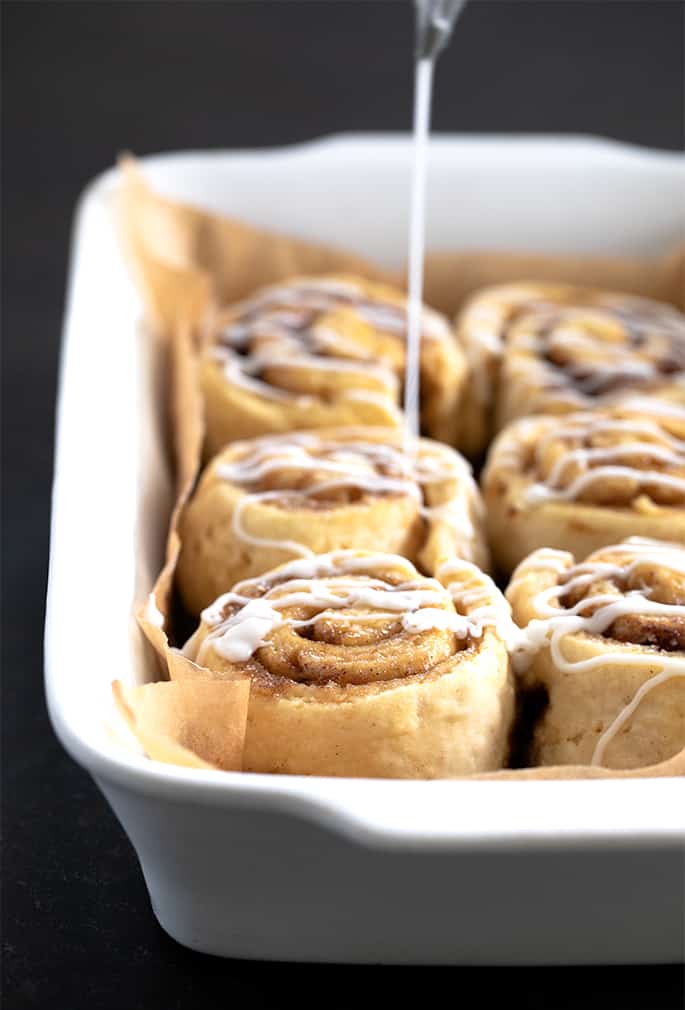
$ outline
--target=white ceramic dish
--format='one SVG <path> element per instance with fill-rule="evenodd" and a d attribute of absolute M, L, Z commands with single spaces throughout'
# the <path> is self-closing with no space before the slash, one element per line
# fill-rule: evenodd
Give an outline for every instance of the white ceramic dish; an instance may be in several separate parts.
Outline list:
<path fill-rule="evenodd" d="M 65 323 L 59 409 L 46 644 L 47 697 L 53 725 L 67 750 L 90 771 L 114 809 L 138 853 L 157 919 L 175 939 L 198 950 L 235 957 L 399 963 L 584 963 L 677 961 L 684 955 L 685 787 L 680 780 L 544 783 L 351 781 L 190 771 L 149 762 L 112 732 L 109 684 L 116 677 L 141 682 L 150 666 L 131 617 L 134 604 L 145 597 L 158 564 L 170 495 L 155 349 L 139 327 L 140 306 L 119 254 L 108 208 L 115 175 L 109 172 L 89 186 L 78 208 Z M 643 253 L 664 250 L 685 236 L 684 158 L 580 138 L 438 138 L 432 143 L 428 221 L 429 246 Z M 175 154 L 143 159 L 150 180 L 167 192 L 265 225 L 330 240 L 397 266 L 405 245 L 409 152 L 407 137 L 347 136 L 277 151 Z"/>

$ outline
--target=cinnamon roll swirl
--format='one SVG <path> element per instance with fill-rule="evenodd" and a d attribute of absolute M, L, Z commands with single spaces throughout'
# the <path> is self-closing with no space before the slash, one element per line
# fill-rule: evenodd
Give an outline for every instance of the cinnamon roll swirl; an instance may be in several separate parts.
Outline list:
<path fill-rule="evenodd" d="M 228 585 L 256 576 L 293 557 L 309 557 L 336 549 L 356 547 L 400 554 L 431 575 L 442 558 L 455 555 L 487 568 L 488 556 L 484 532 L 484 515 L 480 494 L 464 458 L 443 444 L 420 438 L 405 444 L 400 433 L 385 428 L 343 428 L 265 437 L 229 445 L 210 463 L 180 521 L 181 550 L 176 579 L 188 610 L 197 615 Z"/>
<path fill-rule="evenodd" d="M 404 374 L 407 309 L 405 296 L 395 289 L 349 277 L 301 278 L 262 290 L 256 296 L 227 310 L 219 320 L 214 337 L 203 353 L 200 372 L 205 401 L 207 450 L 210 456 L 231 441 L 265 434 L 338 425 L 365 424 L 399 427 L 401 420 L 399 405 Z M 421 359 L 422 427 L 431 436 L 454 444 L 458 423 L 457 406 L 466 371 L 464 358 L 444 317 L 426 308 L 423 312 Z"/>
<path fill-rule="evenodd" d="M 542 765 L 589 764 L 615 769 L 630 769 L 659 764 L 685 748 L 685 549 L 679 544 L 634 537 L 594 553 L 578 564 L 570 553 L 547 548 L 537 550 L 519 565 L 506 594 L 521 632 L 512 660 L 525 688 L 542 688 L 548 701 L 534 731 L 531 755 L 533 763 Z"/>
<path fill-rule="evenodd" d="M 514 419 L 529 414 L 570 412 L 608 404 L 628 390 L 685 401 L 685 317 L 673 307 L 636 296 L 570 286 L 527 283 L 485 288 L 469 301 L 457 320 L 457 334 L 468 359 L 472 378 L 464 392 L 459 448 L 471 456 L 483 450 L 492 434 Z"/>
<path fill-rule="evenodd" d="M 287 563 L 258 578 L 239 583 L 203 612 L 201 625 L 183 650 L 186 656 L 217 678 L 251 678 L 243 767 L 247 771 L 398 778 L 444 778 L 501 767 L 506 761 L 513 706 L 513 695 L 507 648 L 513 629 L 507 603 L 489 578 L 469 562 L 456 560 L 441 565 L 437 579 L 422 577 L 410 562 L 397 556 L 363 551 L 344 551 Z"/>
<path fill-rule="evenodd" d="M 685 544 L 685 407 L 649 398 L 631 398 L 621 407 L 562 416 L 528 417 L 513 423 L 500 434 L 492 446 L 481 479 L 487 509 L 489 538 L 496 566 L 508 573 L 532 550 L 545 546 L 568 550 L 581 557 L 632 534 L 669 539 Z"/>

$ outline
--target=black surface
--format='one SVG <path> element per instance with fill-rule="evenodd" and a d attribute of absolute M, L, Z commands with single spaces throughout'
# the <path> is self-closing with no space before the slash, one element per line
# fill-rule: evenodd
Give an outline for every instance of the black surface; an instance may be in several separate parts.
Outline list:
<path fill-rule="evenodd" d="M 304 1001 L 342 1007 L 363 1001 L 370 985 L 381 983 L 386 1002 L 436 999 L 443 982 L 457 1000 L 496 1000 L 526 1007 L 678 1008 L 683 1005 L 683 975 L 679 967 L 527 970 L 328 968 L 225 962 L 188 953 L 164 936 L 154 921 L 134 854 L 93 782 L 65 756 L 49 728 L 43 702 L 41 645 L 47 556 L 54 394 L 71 213 L 81 187 L 125 146 L 140 154 L 163 149 L 280 144 L 340 130 L 405 129 L 410 120 L 412 15 L 408 2 L 273 2 L 269 3 L 4 3 L 3 8 L 3 326 L 4 554 L 3 558 L 4 992 L 6 1010 L 51 1006 L 54 1010 L 213 1007 L 248 998 L 251 1005 L 276 1006 L 290 991 Z M 589 132 L 671 149 L 683 149 L 683 5 L 679 2 L 511 2 L 471 2 L 439 70 L 434 122 L 439 130 Z"/>

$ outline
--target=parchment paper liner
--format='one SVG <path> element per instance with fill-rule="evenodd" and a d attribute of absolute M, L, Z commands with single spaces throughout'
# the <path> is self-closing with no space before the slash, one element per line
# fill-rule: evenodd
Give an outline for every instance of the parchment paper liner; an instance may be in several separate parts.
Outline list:
<path fill-rule="evenodd" d="M 245 732 L 235 717 L 235 712 L 247 707 L 249 684 L 246 680 L 231 682 L 214 681 L 205 679 L 150 683 L 139 687 L 126 686 L 117 680 L 113 685 L 113 693 L 118 709 L 143 746 L 148 756 L 155 760 L 182 766 L 210 769 L 240 770 Z"/>
<path fill-rule="evenodd" d="M 159 657 L 162 671 L 181 692 L 158 692 L 159 683 L 132 689 L 115 688 L 117 701 L 150 757 L 158 760 L 200 767 L 227 767 L 226 761 L 239 768 L 250 687 L 245 681 L 223 682 L 231 693 L 214 706 L 206 704 L 210 674 L 170 646 L 168 636 L 174 573 L 179 551 L 178 518 L 199 470 L 203 435 L 202 407 L 196 376 L 197 348 L 218 307 L 242 298 L 259 287 L 294 275 L 347 272 L 404 286 L 404 272 L 391 274 L 343 250 L 257 229 L 239 221 L 175 202 L 150 190 L 130 157 L 121 161 L 122 181 L 116 213 L 126 253 L 136 276 L 151 324 L 168 336 L 171 365 L 171 424 L 177 469 L 177 501 L 171 516 L 165 563 L 151 595 L 155 607 L 148 606 L 138 615 L 141 628 Z M 517 281 L 558 281 L 642 294 L 685 309 L 685 246 L 653 260 L 476 252 L 434 253 L 426 257 L 425 292 L 427 304 L 452 316 L 467 295 L 481 286 Z M 661 764 L 624 772 L 586 766 L 564 766 L 505 770 L 469 778 L 501 780 L 543 780 L 644 778 L 685 775 L 685 749 Z M 213 752 L 223 729 L 226 747 Z M 152 715 L 159 698 L 160 717 Z M 203 734 L 197 722 L 206 718 Z"/>

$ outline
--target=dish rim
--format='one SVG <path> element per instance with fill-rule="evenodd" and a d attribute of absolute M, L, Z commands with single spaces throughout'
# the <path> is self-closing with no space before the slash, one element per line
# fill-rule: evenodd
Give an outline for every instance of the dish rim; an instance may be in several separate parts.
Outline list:
<path fill-rule="evenodd" d="M 676 777 L 642 780 L 500 781 L 461 780 L 426 782 L 266 775 L 240 772 L 201 771 L 159 764 L 118 749 L 107 740 L 96 747 L 71 724 L 60 694 L 59 658 L 55 649 L 54 623 L 59 612 L 60 573 L 55 564 L 55 544 L 59 534 L 60 504 L 68 493 L 59 462 L 69 450 L 62 437 L 66 362 L 71 333 L 70 307 L 75 285 L 75 265 L 85 211 L 115 181 L 117 168 L 109 168 L 86 185 L 77 204 L 72 234 L 58 386 L 55 462 L 52 503 L 50 559 L 45 632 L 45 687 L 51 724 L 66 750 L 100 781 L 141 794 L 194 805 L 243 806 L 292 814 L 310 820 L 366 845 L 411 849 L 442 848 L 515 849 L 619 846 L 669 846 L 684 841 L 685 816 L 682 812 L 682 781 Z M 622 142 L 582 135 L 441 135 L 432 139 L 433 146 L 447 150 L 455 145 L 519 148 L 595 150 L 615 158 L 685 168 L 685 156 L 675 152 L 636 147 Z M 307 156 L 346 146 L 360 150 L 376 145 L 408 147 L 408 135 L 343 133 L 281 147 L 226 150 L 165 152 L 140 158 L 142 166 L 179 165 L 194 159 L 231 160 L 238 158 L 292 155 Z M 424 824 L 414 813 L 423 804 Z"/>

